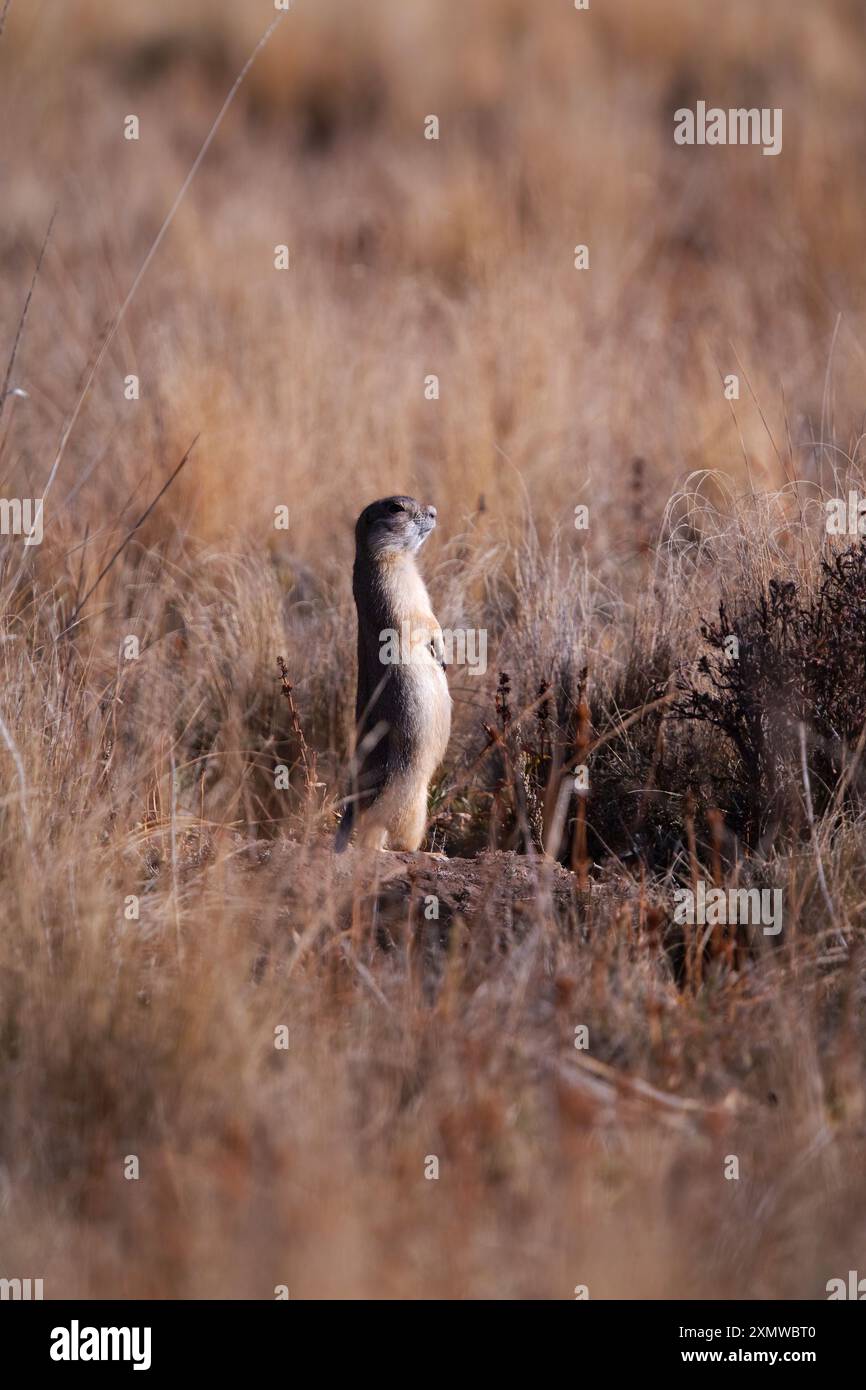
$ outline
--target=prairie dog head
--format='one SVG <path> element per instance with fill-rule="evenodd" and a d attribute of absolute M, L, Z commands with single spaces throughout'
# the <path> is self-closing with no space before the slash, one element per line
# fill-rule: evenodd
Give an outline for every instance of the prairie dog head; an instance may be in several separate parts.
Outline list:
<path fill-rule="evenodd" d="M 397 495 L 376 501 L 367 506 L 359 517 L 356 526 L 356 541 L 358 553 L 366 553 L 375 558 L 402 553 L 415 553 L 436 525 L 436 507 L 425 506 L 412 497 Z"/>

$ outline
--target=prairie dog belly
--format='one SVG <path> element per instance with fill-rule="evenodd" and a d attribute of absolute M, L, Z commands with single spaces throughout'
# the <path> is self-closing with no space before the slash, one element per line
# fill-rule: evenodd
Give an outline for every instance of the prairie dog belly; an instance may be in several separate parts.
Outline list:
<path fill-rule="evenodd" d="M 408 717 L 407 730 L 407 742 L 410 762 L 429 778 L 444 758 L 450 734 L 452 702 L 445 673 L 438 661 L 428 652 L 424 653 L 414 652 L 411 664 L 401 668 L 398 678 L 403 686 L 403 705 Z"/>

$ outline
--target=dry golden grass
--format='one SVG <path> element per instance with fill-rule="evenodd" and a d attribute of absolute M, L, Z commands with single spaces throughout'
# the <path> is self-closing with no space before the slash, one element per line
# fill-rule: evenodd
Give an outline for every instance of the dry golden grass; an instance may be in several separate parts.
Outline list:
<path fill-rule="evenodd" d="M 298 1 L 248 75 L 104 357 L 62 455 L 38 548 L 4 539 L 0 724 L 0 1209 L 3 1276 L 44 1277 L 46 1296 L 245 1297 L 434 1297 L 657 1297 L 813 1297 L 862 1258 L 864 1229 L 863 820 L 847 805 L 761 848 L 761 868 L 787 895 L 783 938 L 733 962 L 714 956 L 701 982 L 682 980 L 667 918 L 690 824 L 709 860 L 715 792 L 732 770 L 720 738 L 651 716 L 620 726 L 698 657 L 700 622 L 724 590 L 755 589 L 777 574 L 812 586 L 823 546 L 820 499 L 860 483 L 866 300 L 862 184 L 865 37 L 859 3 L 617 1 L 583 12 L 528 0 L 377 0 L 360 11 L 340 0 Z M 0 424 L 2 495 L 40 496 L 89 370 L 231 84 L 274 11 L 268 0 L 67 0 L 51 9 L 12 2 L 0 44 L 0 363 L 4 369 L 52 209 L 58 209 L 26 321 Z M 455 733 L 434 803 L 436 843 L 467 857 L 486 845 L 502 789 L 485 746 L 499 670 L 509 672 L 516 711 L 551 682 L 555 727 L 572 735 L 585 667 L 595 733 L 613 730 L 596 763 L 605 793 L 587 802 L 601 893 L 564 923 L 551 911 L 541 865 L 536 909 L 518 926 L 480 917 L 421 940 L 412 892 L 392 950 L 378 942 L 365 898 L 346 916 L 328 846 L 350 742 L 353 698 L 352 521 L 366 501 L 395 490 L 435 501 L 441 522 L 424 555 L 442 624 L 489 631 L 488 675 L 454 672 Z M 784 108 L 784 153 L 674 147 L 671 111 L 697 100 Z M 320 784 L 308 797 L 276 665 L 284 655 Z M 76 616 L 80 601 L 197 434 L 190 461 Z M 642 863 L 642 825 L 616 817 L 652 794 L 660 852 Z M 741 400 L 725 401 L 721 377 L 740 373 Z M 591 271 L 574 271 L 575 244 L 591 246 Z M 426 114 L 440 116 L 440 141 L 422 139 Z M 291 247 L 289 273 L 272 268 L 278 243 Z M 126 374 L 140 375 L 141 400 L 124 400 Z M 572 528 L 576 504 L 590 505 L 590 530 Z M 140 116 L 140 141 L 122 139 L 127 114 Z M 279 762 L 293 769 L 290 791 L 273 787 Z M 440 375 L 441 399 L 424 400 L 427 374 Z M 439 1156 L 439 1182 L 424 1180 L 425 1156 Z M 589 1027 L 590 1053 L 572 1047 L 579 1024 Z M 729 1154 L 740 1157 L 740 1181 L 723 1178 Z M 272 526 L 278 505 L 290 507 L 289 531 Z M 671 779 L 647 792 L 648 768 Z"/>

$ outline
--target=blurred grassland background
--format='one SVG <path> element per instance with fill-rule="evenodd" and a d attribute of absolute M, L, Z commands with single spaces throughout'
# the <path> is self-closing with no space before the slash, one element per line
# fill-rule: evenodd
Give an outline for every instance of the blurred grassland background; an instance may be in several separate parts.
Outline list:
<path fill-rule="evenodd" d="M 866 294 L 864 211 L 866 16 L 858 0 L 613 0 L 576 13 L 569 0 L 298 1 L 248 75 L 102 362 L 59 465 L 38 548 L 4 539 L 0 839 L 0 1210 L 4 1276 L 46 1277 L 46 1294 L 269 1297 L 276 1282 L 302 1297 L 567 1297 L 576 1283 L 598 1296 L 815 1296 L 862 1258 L 864 1224 L 862 967 L 864 879 L 860 806 L 815 788 L 816 826 L 788 743 L 772 756 L 772 785 L 743 790 L 743 752 L 701 722 L 641 718 L 599 754 L 586 816 L 597 871 L 635 895 L 638 935 L 612 910 L 588 937 L 558 933 L 541 893 L 529 935 L 504 945 L 494 934 L 453 957 L 448 989 L 420 989 L 406 942 L 388 956 L 369 938 L 344 953 L 325 860 L 313 873 L 302 910 L 236 867 L 249 842 L 284 836 L 313 849 L 332 832 L 352 730 L 354 641 L 350 583 L 354 517 L 372 497 L 405 491 L 437 504 L 440 525 L 422 555 L 441 624 L 488 631 L 488 675 L 454 671 L 455 737 L 432 804 L 434 843 L 461 857 L 496 843 L 526 852 L 515 799 L 479 767 L 502 670 L 516 711 L 550 687 L 550 724 L 520 753 L 528 796 L 543 794 L 551 741 L 575 754 L 585 695 L 596 732 L 700 675 L 701 623 L 724 597 L 754 604 L 772 578 L 814 595 L 828 555 L 821 501 L 862 484 Z M 0 364 L 5 370 L 48 221 L 58 210 L 22 333 L 0 425 L 3 496 L 39 497 L 90 366 L 230 86 L 274 12 L 269 0 L 12 0 L 0 44 Z M 683 985 L 657 914 L 688 856 L 737 875 L 750 826 L 752 856 L 787 892 L 784 943 Z M 559 1064 L 581 1022 L 601 1063 L 707 1108 L 707 1121 L 619 1111 L 616 1087 L 574 1097 Z M 712 105 L 783 108 L 783 150 L 675 147 L 672 112 L 702 99 Z M 78 603 L 197 434 L 191 460 L 77 616 Z M 285 654 L 318 786 L 306 793 L 300 746 L 279 688 L 276 657 Z M 828 763 L 858 791 L 859 768 L 842 736 Z M 742 1182 L 722 1180 L 726 1153 L 741 1155 Z M 290 1024 L 291 1050 L 274 1055 L 273 1027 Z M 142 1181 L 122 1180 L 126 1153 L 141 1156 Z M 422 1180 L 428 1153 L 444 1160 L 439 1184 Z M 273 766 L 292 767 L 291 791 L 274 791 Z M 141 923 L 123 919 L 128 894 L 141 898 Z M 140 376 L 140 401 L 123 399 L 126 374 Z M 590 270 L 574 270 L 576 244 L 590 246 Z M 274 246 L 286 243 L 292 268 L 274 270 Z M 122 138 L 126 115 L 140 117 L 140 140 Z M 440 140 L 422 138 L 426 115 L 439 116 Z M 141 659 L 123 660 L 127 635 L 140 637 Z M 727 374 L 740 376 L 740 400 L 724 399 Z M 589 530 L 572 528 L 579 503 L 590 506 Z M 440 400 L 424 399 L 429 373 L 440 376 Z M 289 531 L 272 526 L 278 505 L 290 507 Z"/>

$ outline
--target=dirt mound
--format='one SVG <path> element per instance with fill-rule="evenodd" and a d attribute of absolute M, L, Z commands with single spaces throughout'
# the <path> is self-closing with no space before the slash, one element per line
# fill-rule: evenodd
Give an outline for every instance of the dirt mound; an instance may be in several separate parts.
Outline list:
<path fill-rule="evenodd" d="M 350 849 L 336 856 L 328 843 L 318 842 L 308 845 L 285 840 L 251 850 L 259 891 L 263 872 L 268 892 L 277 895 L 282 902 L 281 913 L 294 928 L 305 931 L 321 912 L 345 929 L 374 927 L 382 944 L 417 926 L 446 935 L 451 924 L 458 920 L 474 930 L 486 927 L 509 936 L 522 934 L 524 924 L 543 907 L 553 922 L 567 930 L 585 929 L 599 900 L 610 901 L 611 890 L 595 886 L 581 891 L 573 874 L 558 864 L 502 851 L 486 852 L 473 859 L 450 858 L 424 853 L 381 852 Z"/>

